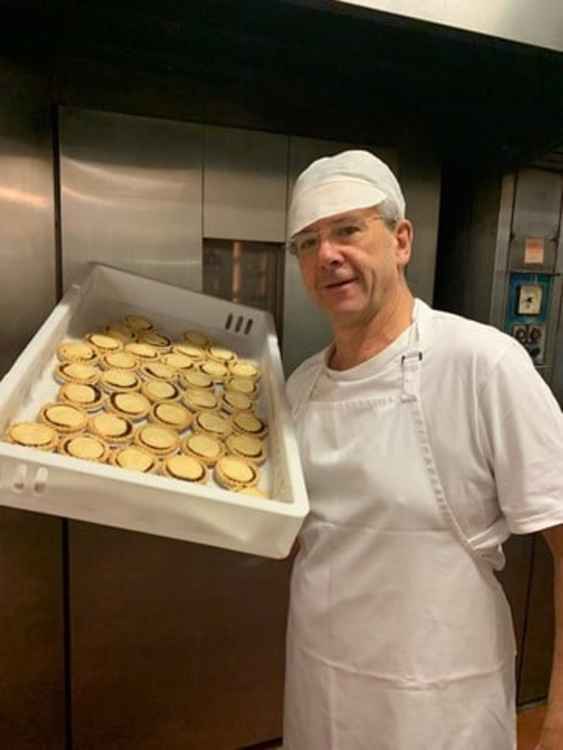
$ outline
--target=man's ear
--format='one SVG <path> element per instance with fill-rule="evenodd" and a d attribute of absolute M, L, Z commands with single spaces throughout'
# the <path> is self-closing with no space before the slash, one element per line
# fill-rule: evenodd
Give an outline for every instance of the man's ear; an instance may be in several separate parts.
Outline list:
<path fill-rule="evenodd" d="M 409 220 L 404 219 L 399 221 L 395 229 L 396 245 L 396 254 L 398 267 L 405 268 L 410 260 L 414 235 L 413 225 Z"/>

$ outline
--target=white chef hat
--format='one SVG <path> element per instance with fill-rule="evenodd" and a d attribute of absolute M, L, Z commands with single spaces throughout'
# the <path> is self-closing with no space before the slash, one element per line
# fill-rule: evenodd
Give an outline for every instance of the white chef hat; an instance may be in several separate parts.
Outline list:
<path fill-rule="evenodd" d="M 320 219 L 346 211 L 378 205 L 387 199 L 395 205 L 398 218 L 405 218 L 405 202 L 399 183 L 387 165 L 377 157 L 369 152 L 361 150 L 348 150 L 331 157 L 326 157 L 316 160 L 299 175 L 294 187 L 289 211 L 288 226 L 288 236 L 292 237 L 301 230 Z"/>

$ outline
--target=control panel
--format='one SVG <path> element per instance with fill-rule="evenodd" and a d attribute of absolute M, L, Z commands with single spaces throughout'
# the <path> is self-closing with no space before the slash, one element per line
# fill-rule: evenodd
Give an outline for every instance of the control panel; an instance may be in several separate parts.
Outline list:
<path fill-rule="evenodd" d="M 545 364 L 548 313 L 550 304 L 552 282 L 553 276 L 550 274 L 511 272 L 510 276 L 509 293 L 506 320 L 506 330 L 524 346 L 530 355 L 535 365 L 540 366 Z"/>

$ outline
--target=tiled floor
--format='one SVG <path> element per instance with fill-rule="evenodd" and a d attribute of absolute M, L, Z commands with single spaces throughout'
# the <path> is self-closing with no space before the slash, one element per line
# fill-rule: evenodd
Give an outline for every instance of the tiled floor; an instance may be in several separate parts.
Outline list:
<path fill-rule="evenodd" d="M 538 742 L 545 713 L 545 708 L 542 706 L 524 710 L 519 713 L 518 720 L 518 750 L 535 750 Z M 281 749 L 282 745 L 270 746 L 272 750 Z"/>

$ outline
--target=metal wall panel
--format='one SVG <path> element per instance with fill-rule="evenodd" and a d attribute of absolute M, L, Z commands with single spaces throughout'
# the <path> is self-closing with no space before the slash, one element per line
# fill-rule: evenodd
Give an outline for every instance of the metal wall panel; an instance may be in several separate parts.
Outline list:
<path fill-rule="evenodd" d="M 284 242 L 287 186 L 287 162 L 288 140 L 286 136 L 268 133 L 208 126 L 205 130 L 205 162 L 204 171 L 203 230 L 204 236 L 209 238 L 274 242 Z"/>
<path fill-rule="evenodd" d="M 70 531 L 73 691 L 73 750 L 108 748 L 117 750 L 229 750 L 253 745 L 281 736 L 285 638 L 289 577 L 289 560 L 275 561 L 208 547 L 72 521 Z"/>
<path fill-rule="evenodd" d="M 201 291 L 202 128 L 198 125 L 68 108 L 62 108 L 60 115 L 61 183 L 63 257 L 63 280 L 65 289 L 83 273 L 88 262 L 102 262 L 152 278 Z"/>
<path fill-rule="evenodd" d="M 0 633 L 0 737 L 2 746 L 11 750 L 63 750 L 65 743 L 65 696 L 63 632 L 61 521 L 40 515 L 0 508 Z M 47 78 L 37 69 L 28 69 L 0 59 L 0 84 L 4 94 L 0 99 L 0 210 L 2 269 L 0 288 L 0 314 L 3 321 L 0 338 L 0 377 L 6 371 L 56 303 L 52 146 Z"/>
<path fill-rule="evenodd" d="M 413 151 L 401 149 L 399 157 L 400 161 L 399 177 L 406 202 L 406 215 L 414 224 L 414 241 L 412 257 L 407 270 L 407 280 L 413 294 L 431 305 L 433 301 L 440 204 L 441 176 L 441 165 L 430 152 L 421 150 Z"/>
<path fill-rule="evenodd" d="M 0 59 L 0 84 L 5 94 L 0 101 L 0 210 L 2 269 L 0 284 L 0 316 L 4 322 L 0 339 L 0 377 L 4 374 L 50 312 L 56 300 L 52 146 L 48 94 L 46 82 L 37 74 Z"/>
<path fill-rule="evenodd" d="M 513 233 L 518 237 L 541 237 L 551 241 L 557 237 L 559 229 L 563 183 L 560 175 L 545 170 L 523 169 L 518 172 L 514 210 L 513 227 Z"/>

